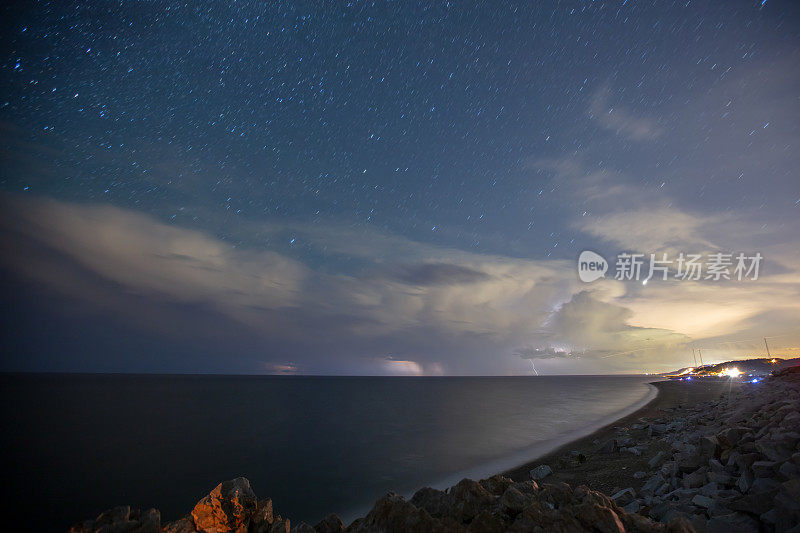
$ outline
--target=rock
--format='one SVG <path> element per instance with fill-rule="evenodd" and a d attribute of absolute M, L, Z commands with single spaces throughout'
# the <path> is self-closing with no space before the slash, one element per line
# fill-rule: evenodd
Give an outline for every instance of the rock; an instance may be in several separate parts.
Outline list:
<path fill-rule="evenodd" d="M 574 514 L 569 515 L 585 527 L 580 529 L 590 531 L 597 531 L 601 533 L 625 533 L 625 528 L 617 513 L 609 507 L 601 505 L 585 505 L 579 507 Z M 567 529 L 574 529 L 568 527 Z"/>
<path fill-rule="evenodd" d="M 618 449 L 616 441 L 613 439 L 607 441 L 600 447 L 598 451 L 605 454 L 610 453 L 616 452 Z"/>
<path fill-rule="evenodd" d="M 774 479 L 770 478 L 756 478 L 753 482 L 750 488 L 749 493 L 757 493 L 768 492 L 776 489 L 779 487 L 780 483 Z"/>
<path fill-rule="evenodd" d="M 655 456 L 648 461 L 648 466 L 652 469 L 656 468 L 661 462 L 664 456 L 664 452 L 663 451 L 659 451 Z"/>
<path fill-rule="evenodd" d="M 709 481 L 722 485 L 731 486 L 735 483 L 734 477 L 726 473 L 718 472 L 711 471 L 708 475 Z"/>
<path fill-rule="evenodd" d="M 788 461 L 786 461 L 779 466 L 778 473 L 785 479 L 790 479 L 800 477 L 800 467 Z"/>
<path fill-rule="evenodd" d="M 667 478 L 676 478 L 679 472 L 679 470 L 676 461 L 665 461 L 661 466 L 660 470 L 661 474 Z"/>
<path fill-rule="evenodd" d="M 716 473 L 724 472 L 725 468 L 723 464 L 717 459 L 711 458 L 708 462 L 712 472 L 718 472 Z"/>
<path fill-rule="evenodd" d="M 261 533 L 275 533 L 290 533 L 291 530 L 290 525 L 290 521 L 288 518 L 284 519 L 278 516 L 270 527 L 258 532 Z M 237 530 L 237 533 L 245 530 Z"/>
<path fill-rule="evenodd" d="M 495 501 L 495 497 L 476 481 L 469 479 L 463 479 L 456 485 L 450 489 L 449 494 L 453 499 L 453 505 L 450 514 L 456 520 L 464 523 L 470 521 L 481 512 L 481 510 Z"/>
<path fill-rule="evenodd" d="M 666 424 L 651 424 L 648 428 L 648 436 L 658 435 L 662 435 L 666 433 L 667 429 Z"/>
<path fill-rule="evenodd" d="M 671 489 L 671 485 L 669 482 L 665 482 L 655 491 L 655 495 L 660 496 L 662 496 L 666 494 Z"/>
<path fill-rule="evenodd" d="M 610 498 L 615 501 L 618 505 L 623 506 L 630 502 L 634 500 L 636 496 L 636 491 L 630 487 L 617 492 Z"/>
<path fill-rule="evenodd" d="M 693 497 L 691 501 L 693 504 L 703 508 L 710 508 L 713 503 L 713 501 L 710 497 L 699 494 Z"/>
<path fill-rule="evenodd" d="M 544 479 L 552 473 L 550 466 L 546 465 L 539 465 L 530 471 L 530 476 L 532 480 L 537 481 Z"/>
<path fill-rule="evenodd" d="M 188 516 L 181 519 L 171 523 L 166 524 L 163 529 L 163 533 L 194 533 L 197 531 L 193 522 L 190 516 Z"/>
<path fill-rule="evenodd" d="M 300 522 L 299 524 L 291 528 L 291 533 L 315 533 L 315 529 L 308 524 L 304 522 Z"/>
<path fill-rule="evenodd" d="M 755 442 L 755 449 L 769 460 L 779 462 L 788 459 L 794 450 L 790 443 L 786 442 L 769 441 L 766 439 L 762 439 Z"/>
<path fill-rule="evenodd" d="M 726 471 L 735 472 L 737 466 L 737 462 L 741 454 L 738 451 L 732 450 L 728 455 L 724 462 L 726 467 Z"/>
<path fill-rule="evenodd" d="M 792 479 L 781 484 L 778 492 L 774 499 L 775 505 L 775 522 L 776 530 L 781 531 L 787 530 L 800 524 L 800 479 Z"/>
<path fill-rule="evenodd" d="M 641 492 L 647 494 L 652 494 L 662 486 L 664 482 L 663 476 L 659 473 L 651 477 L 642 487 Z"/>
<path fill-rule="evenodd" d="M 400 496 L 394 493 L 390 493 L 378 500 L 367 515 L 351 524 L 348 530 L 354 533 L 366 533 L 380 531 L 436 531 L 442 525 L 423 509 L 419 509 L 411 503 L 406 501 Z"/>
<path fill-rule="evenodd" d="M 676 461 L 678 465 L 679 470 L 684 473 L 689 472 L 695 471 L 705 465 L 706 461 L 703 461 L 699 455 L 700 454 L 687 455 L 681 454 Z"/>
<path fill-rule="evenodd" d="M 689 488 L 697 488 L 701 487 L 705 483 L 706 477 L 706 472 L 702 470 L 697 470 L 685 475 L 682 482 L 684 487 Z"/>
<path fill-rule="evenodd" d="M 728 505 L 731 510 L 745 512 L 752 515 L 758 516 L 770 510 L 774 505 L 775 494 L 779 491 L 776 491 L 757 494 L 752 494 L 744 496 L 735 500 Z"/>
<path fill-rule="evenodd" d="M 262 530 L 266 526 L 271 526 L 274 521 L 272 499 L 265 499 L 257 502 L 256 509 L 251 518 L 251 522 L 256 529 L 261 528 Z"/>
<path fill-rule="evenodd" d="M 527 506 L 531 499 L 513 486 L 507 489 L 498 502 L 499 508 L 504 512 L 514 516 L 521 512 Z"/>
<path fill-rule="evenodd" d="M 753 463 L 759 459 L 759 454 L 754 453 L 740 454 L 736 460 L 736 464 L 740 470 L 748 470 L 752 467 Z"/>
<path fill-rule="evenodd" d="M 483 511 L 471 521 L 467 530 L 469 532 L 484 533 L 502 533 L 506 531 L 506 526 L 501 517 L 495 515 L 487 509 Z"/>
<path fill-rule="evenodd" d="M 537 495 L 538 500 L 551 505 L 555 508 L 559 508 L 568 505 L 573 499 L 574 495 L 572 489 L 568 484 L 561 482 L 549 484 L 543 484 L 541 490 Z M 597 493 L 593 493 L 599 496 L 607 499 L 607 496 Z M 577 490 L 582 488 L 579 486 Z"/>
<path fill-rule="evenodd" d="M 777 469 L 777 463 L 773 461 L 754 461 L 751 467 L 755 477 L 761 478 L 768 477 L 772 477 L 775 473 Z"/>
<path fill-rule="evenodd" d="M 720 447 L 715 437 L 701 437 L 701 438 L 698 444 L 698 453 L 701 459 L 706 460 L 713 458 L 718 458 L 720 453 Z"/>
<path fill-rule="evenodd" d="M 616 445 L 618 448 L 627 447 L 631 447 L 636 445 L 636 443 L 634 439 L 628 436 L 618 439 L 616 439 Z"/>
<path fill-rule="evenodd" d="M 740 437 L 740 430 L 737 428 L 727 428 L 715 436 L 720 445 L 724 447 L 731 448 L 735 446 L 738 441 Z"/>
<path fill-rule="evenodd" d="M 315 525 L 314 530 L 318 533 L 336 533 L 344 531 L 345 528 L 343 523 L 337 514 L 330 514 Z"/>
<path fill-rule="evenodd" d="M 732 513 L 727 515 L 719 516 L 711 518 L 706 524 L 706 529 L 707 533 L 751 533 L 755 531 L 759 531 L 759 527 L 758 522 L 744 514 L 738 513 Z"/>
<path fill-rule="evenodd" d="M 674 420 L 668 424 L 667 429 L 668 432 L 674 432 L 683 430 L 686 424 L 685 420 L 679 418 Z"/>
<path fill-rule="evenodd" d="M 776 511 L 774 508 L 764 513 L 759 517 L 762 522 L 769 524 L 775 524 L 777 517 Z"/>
<path fill-rule="evenodd" d="M 647 473 L 643 471 L 638 471 L 634 473 L 633 476 L 636 479 L 641 479 L 647 476 Z"/>
<path fill-rule="evenodd" d="M 666 526 L 666 533 L 695 533 L 696 529 L 690 521 L 684 516 L 676 511 L 675 510 L 676 516 L 670 518 Z"/>
<path fill-rule="evenodd" d="M 508 488 L 514 484 L 512 480 L 499 474 L 480 481 L 480 484 L 488 491 L 492 494 L 498 496 L 502 495 Z"/>
<path fill-rule="evenodd" d="M 240 477 L 219 484 L 205 497 L 198 502 L 190 514 L 198 530 L 205 533 L 221 533 L 239 530 L 248 526 L 250 518 L 257 510 L 257 501 L 249 482 L 246 478 Z"/>
<path fill-rule="evenodd" d="M 424 510 L 434 517 L 441 517 L 451 512 L 454 502 L 454 498 L 450 495 L 446 493 L 429 487 L 426 487 L 419 490 L 415 493 L 410 501 L 416 507 Z"/>
<path fill-rule="evenodd" d="M 666 515 L 675 510 L 677 505 L 675 502 L 667 501 L 662 501 L 653 505 L 652 505 L 648 512 L 649 516 L 657 521 L 661 521 Z"/>
<path fill-rule="evenodd" d="M 740 477 L 736 480 L 736 486 L 742 494 L 747 493 L 752 485 L 754 478 L 752 474 L 749 470 L 745 470 Z"/>
<path fill-rule="evenodd" d="M 103 512 L 96 519 L 77 524 L 70 529 L 70 533 L 161 533 L 162 531 L 159 511 L 152 509 L 145 511 L 130 508 L 130 506 L 119 506 Z"/>
<path fill-rule="evenodd" d="M 641 508 L 641 504 L 638 500 L 634 500 L 629 503 L 622 508 L 628 513 L 638 513 Z"/>

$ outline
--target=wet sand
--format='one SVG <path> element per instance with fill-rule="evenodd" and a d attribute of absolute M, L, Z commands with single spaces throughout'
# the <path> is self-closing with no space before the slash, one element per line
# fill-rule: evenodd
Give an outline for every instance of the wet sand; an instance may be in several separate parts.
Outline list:
<path fill-rule="evenodd" d="M 516 481 L 530 480 L 530 470 L 539 465 L 548 464 L 554 472 L 543 481 L 550 483 L 561 481 L 575 487 L 583 484 L 610 495 L 628 486 L 639 490 L 646 480 L 632 477 L 636 471 L 648 471 L 647 462 L 659 451 L 669 449 L 669 445 L 655 439 L 640 456 L 625 452 L 601 453 L 599 448 L 617 436 L 617 429 L 641 423 L 643 419 L 680 418 L 684 408 L 720 397 L 738 385 L 729 380 L 697 379 L 692 381 L 661 381 L 652 383 L 658 390 L 658 396 L 640 409 L 586 436 L 565 445 L 542 457 L 502 473 Z M 560 459 L 570 455 L 574 450 L 586 457 L 584 462 L 576 464 L 575 459 L 568 464 L 560 463 Z M 631 429 L 628 434 L 638 441 L 645 440 L 648 431 Z"/>

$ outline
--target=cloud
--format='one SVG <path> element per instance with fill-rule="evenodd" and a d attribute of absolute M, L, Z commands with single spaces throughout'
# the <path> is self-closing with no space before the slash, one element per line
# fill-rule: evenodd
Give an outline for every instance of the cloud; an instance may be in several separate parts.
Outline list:
<path fill-rule="evenodd" d="M 604 87 L 593 96 L 590 103 L 590 117 L 596 119 L 599 125 L 605 129 L 613 131 L 633 141 L 651 141 L 657 139 L 662 135 L 663 131 L 656 121 L 650 118 L 637 116 L 627 109 L 621 106 L 616 106 L 610 102 L 612 94 L 610 87 Z"/>
<path fill-rule="evenodd" d="M 523 359 L 556 359 L 560 358 L 577 357 L 572 352 L 565 350 L 559 350 L 553 347 L 537 348 L 530 346 L 526 346 L 515 349 L 513 353 Z"/>
<path fill-rule="evenodd" d="M 194 328 L 188 316 L 200 312 L 218 316 L 221 328 L 236 324 L 236 336 L 245 328 L 248 337 L 268 341 L 272 353 L 259 355 L 262 369 L 280 373 L 294 367 L 309 372 L 338 365 L 375 371 L 375 353 L 397 352 L 397 361 L 412 361 L 427 373 L 458 370 L 467 373 L 480 368 L 485 373 L 510 372 L 509 361 L 493 362 L 479 358 L 499 343 L 521 335 L 546 317 L 554 302 L 568 296 L 577 282 L 566 262 L 523 260 L 431 248 L 387 234 L 386 241 L 402 244 L 393 258 L 388 254 L 361 272 L 332 273 L 318 270 L 299 260 L 270 250 L 238 248 L 202 232 L 162 223 L 146 215 L 106 205 L 88 205 L 4 197 L 0 229 L 4 250 L 2 265 L 15 274 L 70 299 L 84 301 L 135 324 L 143 330 L 169 336 L 195 339 L 213 335 L 206 321 Z M 332 234 L 324 230 L 326 247 L 352 252 L 352 234 Z M 387 372 L 399 364 L 383 363 L 378 366 Z M 319 239 L 309 233 L 309 243 Z"/>
<path fill-rule="evenodd" d="M 395 268 L 389 274 L 396 279 L 409 284 L 422 286 L 439 285 L 469 284 L 487 280 L 490 276 L 484 272 L 459 265 L 444 263 L 425 263 L 413 265 L 402 265 Z"/>
<path fill-rule="evenodd" d="M 798 316 L 800 278 L 796 251 L 766 248 L 782 269 L 750 285 L 678 282 L 649 284 L 647 289 L 606 278 L 587 286 L 578 280 L 574 262 L 554 259 L 533 260 L 474 253 L 419 243 L 389 234 L 326 224 L 318 234 L 307 224 L 263 229 L 267 233 L 288 230 L 302 236 L 312 251 L 321 247 L 347 258 L 359 258 L 360 268 L 333 272 L 313 267 L 313 262 L 267 249 L 235 246 L 202 232 L 160 222 L 146 215 L 106 205 L 81 204 L 3 196 L 0 224 L 1 269 L 12 276 L 94 310 L 97 321 L 119 319 L 138 328 L 141 334 L 224 350 L 214 368 L 236 367 L 255 372 L 285 373 L 450 374 L 499 374 L 531 372 L 524 359 L 541 359 L 540 372 L 600 372 L 640 370 L 649 363 L 668 366 L 693 343 L 730 336 L 744 330 L 792 322 L 779 317 Z M 682 228 L 670 226 L 655 240 L 668 242 L 671 237 L 706 239 L 703 225 L 689 224 Z M 199 358 L 188 354 L 170 368 L 198 372 Z M 600 224 L 595 234 L 609 240 L 626 236 Z M 648 224 L 645 213 L 632 213 L 619 224 Z M 647 232 L 630 231 L 630 245 L 646 245 Z M 372 259 L 359 242 L 374 244 L 381 253 Z M 654 225 L 666 224 L 656 215 Z M 120 347 L 131 340 L 119 338 Z"/>
<path fill-rule="evenodd" d="M 615 364 L 644 368 L 661 364 L 665 370 L 679 361 L 691 362 L 691 347 L 702 347 L 717 360 L 763 354 L 758 337 L 775 335 L 783 354 L 794 354 L 800 342 L 800 333 L 794 325 L 800 313 L 800 259 L 795 232 L 786 221 L 796 217 L 796 204 L 782 199 L 796 199 L 796 187 L 786 179 L 796 165 L 797 153 L 779 149 L 798 137 L 778 108 L 797 109 L 795 76 L 787 76 L 786 63 L 767 68 L 744 68 L 674 115 L 673 130 L 660 129 L 656 123 L 631 121 L 597 116 L 601 124 L 629 138 L 658 138 L 660 150 L 677 154 L 667 163 L 660 154 L 642 145 L 635 157 L 627 145 L 616 143 L 621 152 L 609 153 L 608 139 L 586 142 L 579 150 L 560 157 L 533 159 L 531 168 L 551 173 L 552 202 L 573 208 L 567 212 L 568 224 L 587 248 L 602 252 L 611 262 L 617 252 L 666 253 L 674 260 L 678 253 L 761 253 L 765 257 L 757 282 L 682 282 L 673 280 L 646 285 L 602 280 L 591 284 L 592 294 L 575 295 L 545 322 L 535 347 L 557 346 L 567 352 L 580 353 L 582 366 L 601 360 L 606 371 Z M 770 87 L 776 97 L 763 103 L 752 89 L 772 71 L 778 81 Z M 604 89 L 591 103 L 593 115 L 609 104 L 610 94 Z M 702 132 L 695 117 L 716 111 L 714 127 Z M 779 202 L 767 202 L 766 191 L 781 197 Z M 687 151 L 686 145 L 703 147 Z"/>
<path fill-rule="evenodd" d="M 688 341 L 688 337 L 668 329 L 636 326 L 631 324 L 634 314 L 629 308 L 598 298 L 597 294 L 590 291 L 581 291 L 573 296 L 570 301 L 563 304 L 553 315 L 548 322 L 548 336 L 555 341 L 568 342 L 574 347 L 584 351 L 584 357 L 602 357 L 616 352 L 641 349 L 666 351 Z"/>
<path fill-rule="evenodd" d="M 393 375 L 412 375 L 416 376 L 423 375 L 424 371 L 422 365 L 414 361 L 403 360 L 399 360 L 387 357 L 383 362 L 383 370 L 387 373 Z"/>
<path fill-rule="evenodd" d="M 576 222 L 573 226 L 589 234 L 627 250 L 633 250 L 647 253 L 683 251 L 687 253 L 696 253 L 716 248 L 704 235 L 704 230 L 722 223 L 724 216 L 695 214 L 675 208 L 645 208 L 614 212 L 601 215 L 590 221 L 583 220 Z"/>

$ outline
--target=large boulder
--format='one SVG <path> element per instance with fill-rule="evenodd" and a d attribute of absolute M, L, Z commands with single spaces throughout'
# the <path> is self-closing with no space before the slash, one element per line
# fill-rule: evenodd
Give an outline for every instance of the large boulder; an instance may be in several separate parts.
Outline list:
<path fill-rule="evenodd" d="M 426 531 L 430 532 L 440 530 L 442 525 L 440 521 L 436 520 L 426 511 L 418 508 L 410 502 L 406 501 L 403 497 L 395 493 L 390 493 L 378 501 L 366 516 L 357 520 L 350 525 L 348 531 L 359 533 L 374 532 L 415 531 Z"/>
<path fill-rule="evenodd" d="M 531 499 L 530 495 L 524 494 L 515 487 L 509 487 L 503 494 L 500 499 L 499 504 L 500 510 L 511 516 L 515 516 L 521 512 L 530 502 Z"/>
<path fill-rule="evenodd" d="M 492 494 L 498 496 L 502 495 L 514 482 L 510 479 L 499 474 L 480 481 L 481 485 Z M 798 464 L 800 464 L 800 454 L 798 454 Z M 535 482 L 531 482 L 536 486 Z"/>
<path fill-rule="evenodd" d="M 702 460 L 708 461 L 710 459 L 720 457 L 721 448 L 716 438 L 714 437 L 701 437 L 697 448 L 697 452 Z"/>
<path fill-rule="evenodd" d="M 248 480 L 242 476 L 219 484 L 206 496 L 197 503 L 191 513 L 192 518 L 198 531 L 205 533 L 246 533 L 251 519 L 258 509 L 258 502 Z M 271 519 L 272 510 L 270 501 L 268 514 Z"/>
<path fill-rule="evenodd" d="M 314 526 L 314 530 L 318 533 L 338 533 L 345 530 L 345 528 L 343 523 L 337 514 L 330 514 Z"/>
<path fill-rule="evenodd" d="M 454 518 L 458 521 L 465 523 L 471 521 L 484 509 L 493 503 L 496 498 L 479 483 L 470 479 L 463 479 L 448 491 L 454 500 L 454 504 L 452 513 Z"/>
<path fill-rule="evenodd" d="M 539 481 L 545 478 L 551 474 L 553 469 L 548 465 L 540 465 L 530 470 L 530 475 L 531 479 L 535 481 Z"/>

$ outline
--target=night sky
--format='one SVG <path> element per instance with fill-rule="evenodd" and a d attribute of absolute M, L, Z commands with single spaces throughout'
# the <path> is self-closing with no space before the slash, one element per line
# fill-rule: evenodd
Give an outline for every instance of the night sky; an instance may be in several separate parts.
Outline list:
<path fill-rule="evenodd" d="M 492 374 L 658 372 L 692 364 L 691 348 L 701 347 L 708 361 L 763 354 L 763 336 L 772 337 L 773 355 L 798 357 L 800 347 L 800 4 L 790 1 L 643 2 L 626 0 L 525 3 L 256 2 L 26 2 L 0 7 L 0 259 L 3 351 L 0 370 L 31 371 L 394 374 Z M 764 258 L 757 280 L 615 280 L 612 273 L 590 284 L 578 280 L 577 257 L 589 249 L 613 262 L 618 253 L 761 254 Z"/>

